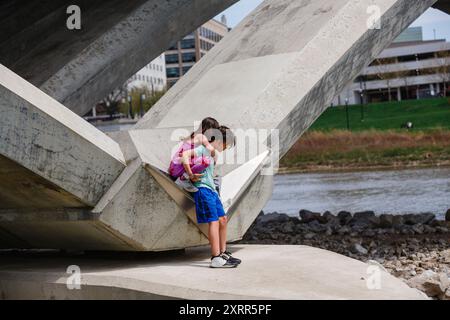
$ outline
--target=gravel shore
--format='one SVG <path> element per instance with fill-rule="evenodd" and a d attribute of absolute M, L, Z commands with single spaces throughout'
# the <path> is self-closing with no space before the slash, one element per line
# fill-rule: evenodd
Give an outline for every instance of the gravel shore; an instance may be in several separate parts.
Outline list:
<path fill-rule="evenodd" d="M 252 225 L 240 243 L 255 244 L 284 244 L 307 245 L 333 251 L 365 262 L 374 261 L 380 264 L 393 275 L 402 279 L 409 285 L 422 291 L 434 299 L 450 300 L 450 209 L 446 215 L 446 221 L 436 219 L 433 213 L 398 215 L 385 214 L 378 216 L 372 211 L 352 213 L 344 211 L 334 214 L 327 212 L 322 214 L 301 209 L 297 218 L 283 214 L 275 213 L 265 214 L 261 213 Z"/>

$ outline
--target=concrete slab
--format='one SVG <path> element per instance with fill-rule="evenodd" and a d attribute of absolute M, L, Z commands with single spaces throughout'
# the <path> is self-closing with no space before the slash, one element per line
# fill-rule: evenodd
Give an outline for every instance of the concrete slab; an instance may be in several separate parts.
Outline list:
<path fill-rule="evenodd" d="M 324 250 L 303 246 L 235 245 L 230 249 L 244 261 L 238 268 L 222 270 L 209 268 L 209 250 L 205 247 L 186 250 L 185 254 L 152 256 L 128 260 L 113 257 L 99 258 L 76 256 L 70 258 L 58 257 L 28 257 L 1 255 L 0 260 L 0 296 L 4 299 L 156 299 L 164 298 L 187 299 L 374 299 L 392 300 L 397 299 L 427 299 L 422 293 L 409 287 L 403 282 L 381 270 L 381 290 L 370 290 L 367 285 L 368 273 L 368 265 L 356 260 Z M 69 265 L 78 265 L 81 271 L 81 290 L 67 290 L 66 285 L 68 275 L 66 271 Z"/>

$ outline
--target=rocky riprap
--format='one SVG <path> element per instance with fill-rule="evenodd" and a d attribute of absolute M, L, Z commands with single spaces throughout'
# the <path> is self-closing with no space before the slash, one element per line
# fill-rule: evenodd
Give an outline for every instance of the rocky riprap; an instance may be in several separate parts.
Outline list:
<path fill-rule="evenodd" d="M 312 246 L 336 252 L 365 262 L 376 261 L 385 267 L 391 274 L 402 279 L 410 285 L 424 292 L 429 296 L 436 299 L 450 299 L 450 209 L 446 215 L 446 221 L 436 219 L 435 215 L 430 213 L 395 215 L 385 214 L 378 216 L 372 211 L 359 212 L 352 214 L 343 210 L 336 215 L 327 211 L 323 214 L 301 209 L 299 218 L 277 213 L 265 214 L 261 213 L 252 225 L 240 243 L 255 244 L 291 244 Z"/>

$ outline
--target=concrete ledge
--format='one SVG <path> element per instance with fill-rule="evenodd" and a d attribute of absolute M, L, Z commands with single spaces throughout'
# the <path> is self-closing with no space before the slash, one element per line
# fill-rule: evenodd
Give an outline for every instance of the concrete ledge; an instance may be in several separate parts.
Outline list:
<path fill-rule="evenodd" d="M 387 299 L 427 299 L 423 294 L 383 271 L 381 273 L 381 290 L 369 290 L 366 283 L 368 265 L 358 261 L 324 250 L 303 246 L 235 245 L 230 249 L 244 261 L 238 268 L 221 270 L 209 268 L 209 251 L 207 247 L 186 250 L 185 254 L 175 256 L 159 254 L 126 260 L 118 255 L 106 258 L 43 256 L 16 256 L 6 255 L 0 256 L 0 294 L 3 299 L 138 299 L 157 299 L 164 298 L 187 299 Z M 82 269 L 81 290 L 66 290 L 67 270 L 68 265 L 77 265 Z"/>

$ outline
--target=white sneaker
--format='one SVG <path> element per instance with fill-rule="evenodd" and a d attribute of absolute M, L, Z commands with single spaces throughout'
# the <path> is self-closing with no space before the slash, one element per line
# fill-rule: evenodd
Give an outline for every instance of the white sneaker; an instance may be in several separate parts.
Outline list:
<path fill-rule="evenodd" d="M 198 188 L 195 187 L 192 182 L 188 179 L 183 180 L 180 178 L 178 178 L 175 183 L 182 188 L 188 192 L 193 193 L 198 192 Z"/>
<path fill-rule="evenodd" d="M 237 264 L 225 259 L 220 255 L 221 256 L 213 257 L 211 259 L 210 267 L 213 268 L 235 268 L 239 265 Z"/>

